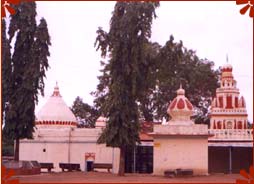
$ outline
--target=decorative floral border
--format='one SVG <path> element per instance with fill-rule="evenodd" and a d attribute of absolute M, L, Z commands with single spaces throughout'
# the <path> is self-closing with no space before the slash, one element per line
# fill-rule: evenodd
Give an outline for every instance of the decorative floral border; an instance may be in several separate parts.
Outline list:
<path fill-rule="evenodd" d="M 254 6 L 254 0 L 236 0 L 236 4 L 238 5 L 242 5 L 245 4 L 245 6 L 240 9 L 240 12 L 243 16 L 249 9 L 249 15 L 252 19 L 254 16 L 254 9 L 253 4 Z"/>
<path fill-rule="evenodd" d="M 10 6 L 12 5 L 16 5 L 20 3 L 22 1 L 20 0 L 2 0 L 1 3 L 1 16 L 2 18 L 6 17 L 6 11 L 8 11 L 11 15 L 15 14 L 15 10 Z M 236 0 L 236 4 L 239 5 L 245 5 L 245 6 L 241 8 L 239 12 L 243 15 L 247 13 L 248 9 L 249 11 L 249 17 L 253 18 L 254 16 L 254 0 Z M 15 174 L 14 170 L 7 170 L 3 165 L 1 168 L 2 173 L 1 182 L 3 184 L 19 184 L 19 180 L 15 179 L 11 179 L 11 177 L 15 175 Z M 236 182 L 236 184 L 241 184 L 254 183 L 254 167 L 252 166 L 250 166 L 249 171 L 249 175 L 245 170 L 241 170 L 240 173 L 245 179 L 246 180 L 241 179 L 237 179 Z"/>
<path fill-rule="evenodd" d="M 1 0 L 1 15 L 3 17 L 1 18 L 6 17 L 6 11 L 8 11 L 11 15 L 15 14 L 15 10 L 11 7 L 11 5 L 15 5 L 20 3 L 20 0 Z"/>
<path fill-rule="evenodd" d="M 241 179 L 237 179 L 236 182 L 236 184 L 253 184 L 254 182 L 254 170 L 253 166 L 250 166 L 249 171 L 249 172 L 248 174 L 245 170 L 241 170 L 240 173 L 245 179 L 246 180 Z"/>
<path fill-rule="evenodd" d="M 1 168 L 1 173 L 2 171 L 1 176 L 1 184 L 19 184 L 19 180 L 17 179 L 12 179 L 11 177 L 15 175 L 15 171 L 12 169 L 6 169 L 3 165 Z"/>
<path fill-rule="evenodd" d="M 249 11 L 249 17 L 253 18 L 254 16 L 254 0 L 236 0 L 236 4 L 239 5 L 244 5 L 245 3 L 245 6 L 241 8 L 239 12 L 243 15 L 247 13 L 248 9 Z M 11 15 L 15 14 L 15 10 L 11 7 L 11 5 L 15 5 L 20 3 L 21 0 L 1 0 L 1 15 L 3 17 L 1 18 L 6 17 L 6 11 L 8 11 Z"/>

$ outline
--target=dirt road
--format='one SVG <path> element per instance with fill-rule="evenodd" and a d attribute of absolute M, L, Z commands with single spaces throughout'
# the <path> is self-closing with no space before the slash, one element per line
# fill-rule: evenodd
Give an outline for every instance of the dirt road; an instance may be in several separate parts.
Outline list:
<path fill-rule="evenodd" d="M 60 173 L 43 173 L 39 175 L 21 176 L 15 176 L 19 179 L 20 183 L 127 183 L 125 182 L 134 183 L 215 183 L 219 182 L 220 183 L 236 183 L 236 179 L 245 179 L 241 175 L 237 174 L 214 174 L 207 176 L 199 176 L 180 178 L 167 178 L 163 176 L 156 176 L 149 174 L 127 174 L 122 177 L 120 177 L 114 174 L 103 172 L 62 172 Z"/>

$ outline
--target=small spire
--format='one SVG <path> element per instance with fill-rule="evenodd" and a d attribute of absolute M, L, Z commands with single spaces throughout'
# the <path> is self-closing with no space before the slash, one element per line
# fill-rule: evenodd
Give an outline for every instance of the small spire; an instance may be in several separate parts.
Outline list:
<path fill-rule="evenodd" d="M 226 54 L 226 61 L 228 64 L 228 54 Z"/>
<path fill-rule="evenodd" d="M 56 86 L 55 84 L 54 90 L 52 96 L 56 96 L 61 97 L 58 85 L 58 83 L 56 80 Z"/>
<path fill-rule="evenodd" d="M 185 91 L 182 87 L 182 83 L 180 83 L 180 87 L 177 91 L 177 95 L 184 95 L 185 93 Z"/>

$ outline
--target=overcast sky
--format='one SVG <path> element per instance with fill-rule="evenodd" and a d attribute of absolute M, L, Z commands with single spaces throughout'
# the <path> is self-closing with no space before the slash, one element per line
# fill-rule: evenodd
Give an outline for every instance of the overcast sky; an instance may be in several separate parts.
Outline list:
<path fill-rule="evenodd" d="M 163 46 L 171 34 L 174 36 L 176 41 L 182 40 L 184 45 L 189 49 L 196 50 L 197 54 L 200 58 L 207 58 L 215 63 L 215 70 L 226 63 L 226 56 L 228 53 L 229 62 L 233 67 L 233 74 L 237 82 L 237 86 L 240 90 L 240 95 L 244 96 L 246 100 L 248 114 L 248 118 L 252 123 L 253 119 L 253 20 L 247 15 L 242 15 L 238 12 L 242 6 L 237 6 L 234 1 L 224 2 L 214 1 L 216 2 L 181 2 L 177 1 L 173 2 L 161 2 L 159 7 L 156 11 L 158 17 L 154 21 L 152 27 L 152 41 L 157 42 Z M 105 31 L 109 31 L 109 22 L 111 17 L 115 2 L 63 1 L 36 1 L 37 5 L 38 21 L 42 16 L 46 19 L 52 44 L 50 51 L 51 55 L 49 58 L 50 69 L 46 72 L 47 78 L 45 81 L 45 98 L 39 98 L 40 101 L 36 109 L 38 111 L 52 93 L 57 80 L 62 95 L 68 106 L 71 106 L 78 95 L 87 103 L 93 105 L 93 98 L 89 93 L 95 91 L 98 83 L 97 75 L 100 76 L 100 52 L 96 52 L 94 45 L 96 35 L 96 31 L 100 25 Z"/>

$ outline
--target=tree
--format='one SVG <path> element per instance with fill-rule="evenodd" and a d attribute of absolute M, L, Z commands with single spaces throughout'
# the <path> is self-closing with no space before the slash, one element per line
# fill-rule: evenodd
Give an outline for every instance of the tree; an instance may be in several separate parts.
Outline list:
<path fill-rule="evenodd" d="M 195 109 L 195 114 L 193 117 L 196 123 L 209 123 L 208 108 L 211 102 L 211 97 L 215 95 L 216 88 L 219 86 L 218 81 L 219 71 L 214 71 L 213 69 L 214 63 L 206 59 L 200 59 L 193 50 L 190 50 L 185 47 L 181 41 L 179 43 L 175 42 L 173 36 L 170 36 L 170 38 L 163 47 L 156 43 L 151 43 L 146 47 L 148 54 L 146 56 L 146 61 L 148 65 L 143 71 L 144 76 L 146 77 L 145 81 L 148 81 L 145 88 L 143 88 L 143 93 L 138 96 L 140 118 L 143 118 L 147 121 L 160 121 L 163 117 L 170 118 L 167 114 L 167 110 L 169 103 L 176 95 L 176 91 L 182 83 L 186 91 L 186 95 L 194 105 Z M 99 78 L 100 83 L 97 87 L 97 91 L 92 93 L 95 97 L 95 103 L 98 109 L 104 109 L 103 106 L 104 102 L 108 95 L 107 93 L 110 79 L 110 75 L 108 75 L 108 64 L 102 63 L 104 67 L 102 75 Z"/>
<path fill-rule="evenodd" d="M 3 126 L 5 126 L 5 118 L 6 114 L 5 111 L 7 110 L 9 98 L 10 86 L 11 66 L 11 59 L 10 46 L 9 41 L 6 34 L 6 24 L 5 19 L 2 19 L 2 64 L 1 71 L 2 77 L 2 105 L 1 112 L 3 123 L 2 127 Z M 13 156 L 13 141 L 9 140 L 5 134 L 2 134 L 2 155 L 7 156 Z"/>
<path fill-rule="evenodd" d="M 95 98 L 94 102 L 95 106 L 96 110 L 97 108 L 99 112 L 99 114 L 107 114 L 107 110 L 105 106 L 106 105 L 105 101 L 109 98 L 108 97 L 109 86 L 111 78 L 109 68 L 109 63 L 104 63 L 106 62 L 101 61 L 101 66 L 104 67 L 102 70 L 100 70 L 102 73 L 102 75 L 98 77 L 99 81 L 99 83 L 97 86 L 97 87 L 96 91 L 91 92 L 91 96 L 92 94 Z"/>
<path fill-rule="evenodd" d="M 108 52 L 110 53 L 110 58 L 108 68 L 110 78 L 107 97 L 103 105 L 106 110 L 106 115 L 109 119 L 106 127 L 99 138 L 97 143 L 106 143 L 107 146 L 118 147 L 120 150 L 120 161 L 118 174 L 123 177 L 124 173 L 124 161 L 126 148 L 135 146 L 136 142 L 139 142 L 139 118 L 137 100 L 145 87 L 145 77 L 142 71 L 147 65 L 145 58 L 147 54 L 145 47 L 149 44 L 148 40 L 151 35 L 151 26 L 153 18 L 156 17 L 155 10 L 160 4 L 156 2 L 117 2 L 114 9 L 110 24 L 110 29 L 108 33 L 99 28 L 97 32 L 98 35 L 95 42 L 98 43 L 97 51 L 100 48 L 102 57 L 106 57 Z"/>
<path fill-rule="evenodd" d="M 10 44 L 8 38 L 7 40 L 6 31 L 6 23 L 4 18 L 2 21 L 2 68 L 1 66 L 2 72 L 2 109 L 1 107 L 2 111 L 2 120 L 4 120 L 5 110 L 6 109 L 10 90 L 10 85 L 11 67 L 11 61 Z"/>
<path fill-rule="evenodd" d="M 82 97 L 81 99 L 78 95 L 73 103 L 72 107 L 71 108 L 72 111 L 75 115 L 82 123 L 80 123 L 79 127 L 81 128 L 85 127 L 87 128 L 91 128 L 95 127 L 95 123 L 98 118 L 100 114 L 99 114 L 98 110 L 88 104 L 83 102 Z"/>
<path fill-rule="evenodd" d="M 5 97 L 8 101 L 8 109 L 5 109 L 5 125 L 3 131 L 10 139 L 15 140 L 15 146 L 14 159 L 19 161 L 19 140 L 25 138 L 32 138 L 32 135 L 34 128 L 35 115 L 34 114 L 35 104 L 38 103 L 38 95 L 40 92 L 43 96 L 45 71 L 49 68 L 48 61 L 50 40 L 50 37 L 48 33 L 47 25 L 45 19 L 41 18 L 39 25 L 37 25 L 35 17 L 36 17 L 36 6 L 35 2 L 21 2 L 19 5 L 15 6 L 16 13 L 12 15 L 8 32 L 9 36 L 9 42 L 15 41 L 14 50 L 10 62 L 11 68 L 10 81 L 3 80 L 3 83 L 8 83 L 10 85 L 9 92 Z"/>
<path fill-rule="evenodd" d="M 145 66 L 142 66 L 142 70 L 140 71 L 142 75 L 144 80 L 142 86 L 143 84 L 143 90 L 139 92 L 138 98 L 138 102 L 141 102 L 138 105 L 140 116 L 142 116 L 148 121 L 153 121 L 153 108 L 151 108 L 151 106 L 149 102 L 149 98 L 152 94 L 152 89 L 154 85 L 155 87 L 156 69 L 156 62 L 158 53 L 161 46 L 157 43 L 156 42 L 154 43 L 151 42 L 147 43 L 145 48 L 146 52 L 145 58 L 146 62 Z M 100 114 L 106 114 L 107 110 L 105 106 L 105 101 L 107 100 L 108 96 L 109 86 L 111 78 L 109 68 L 109 63 L 108 63 L 101 61 L 101 65 L 104 69 L 101 69 L 102 75 L 98 77 L 99 81 L 99 84 L 97 85 L 97 89 L 91 93 L 95 98 L 94 103 L 95 103 L 95 107 L 99 110 Z"/>
<path fill-rule="evenodd" d="M 168 104 L 176 95 L 176 91 L 181 83 L 186 91 L 186 95 L 195 107 L 195 113 L 194 118 L 196 123 L 209 123 L 208 114 L 208 108 L 211 102 L 212 97 L 215 95 L 216 89 L 219 85 L 218 84 L 218 80 L 219 72 L 213 70 L 214 63 L 206 59 L 200 59 L 193 50 L 190 50 L 183 46 L 182 40 L 178 43 L 174 42 L 173 36 L 170 36 L 170 39 L 166 43 L 160 50 L 158 56 L 156 64 L 157 64 L 156 72 L 157 72 L 155 79 L 157 84 L 154 86 L 152 98 L 150 100 L 156 113 L 155 112 L 154 118 L 158 120 L 164 117 L 168 117 L 166 113 L 167 112 Z"/>

